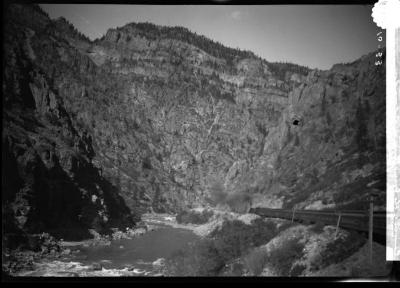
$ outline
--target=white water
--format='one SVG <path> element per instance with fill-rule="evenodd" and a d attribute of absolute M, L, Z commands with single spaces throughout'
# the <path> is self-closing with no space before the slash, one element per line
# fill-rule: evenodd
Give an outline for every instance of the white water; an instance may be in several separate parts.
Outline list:
<path fill-rule="evenodd" d="M 191 242 L 200 238 L 191 231 L 186 229 L 170 227 L 162 223 L 166 221 L 173 221 L 175 217 L 167 216 L 160 216 L 159 219 L 153 217 L 150 221 L 151 225 L 157 228 L 133 239 L 124 239 L 112 241 L 110 245 L 87 247 L 83 245 L 78 245 L 71 249 L 80 251 L 64 257 L 58 260 L 50 261 L 48 260 L 41 263 L 36 263 L 34 271 L 20 273 L 19 276 L 57 276 L 61 277 L 109 276 L 164 276 L 162 262 L 173 253 L 183 248 Z M 93 271 L 92 266 L 94 263 L 98 263 L 102 266 L 101 270 Z"/>

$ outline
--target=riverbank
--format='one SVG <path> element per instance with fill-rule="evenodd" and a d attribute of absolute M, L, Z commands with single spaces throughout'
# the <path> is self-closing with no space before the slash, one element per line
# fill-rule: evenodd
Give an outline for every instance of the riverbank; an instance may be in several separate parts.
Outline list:
<path fill-rule="evenodd" d="M 200 237 L 204 238 L 217 228 L 221 226 L 225 221 L 239 220 L 246 224 L 250 224 L 252 220 L 260 218 L 260 216 L 253 214 L 241 214 L 220 210 L 212 210 L 213 214 L 207 223 L 201 224 L 195 224 L 189 223 L 181 224 L 176 221 L 176 215 L 166 214 L 152 214 L 150 213 L 142 215 L 142 218 L 145 223 L 152 224 L 160 224 L 169 226 L 175 228 L 186 229 L 191 231 Z M 196 209 L 192 209 L 198 212 L 202 212 L 205 208 L 198 208 Z M 275 220 L 279 222 L 279 219 Z"/>
<path fill-rule="evenodd" d="M 244 249 L 245 253 L 240 253 L 226 262 L 226 266 L 217 274 L 223 276 L 282 276 L 363 277 L 384 276 L 390 272 L 390 264 L 385 262 L 384 247 L 374 242 L 374 264 L 370 267 L 366 267 L 367 257 L 367 248 L 363 235 L 340 229 L 337 234 L 334 226 L 306 225 L 300 224 L 281 219 L 263 219 L 253 214 L 239 214 L 225 211 L 213 210 L 213 214 L 205 224 L 176 223 L 176 215 L 164 214 L 146 214 L 142 217 L 143 225 L 139 228 L 122 231 L 117 230 L 110 236 L 102 236 L 92 232 L 94 238 L 79 242 L 65 241 L 58 242 L 59 249 L 53 244 L 42 252 L 22 251 L 15 251 L 8 256 L 9 260 L 7 269 L 12 276 L 80 277 L 124 276 L 128 277 L 143 276 L 169 276 L 168 263 L 170 256 L 177 252 L 188 251 L 187 257 L 194 257 L 195 252 L 187 245 L 198 239 L 207 243 L 214 240 L 215 232 L 230 245 L 240 236 L 245 239 L 254 232 L 254 239 L 250 241 L 238 241 L 244 245 L 253 241 L 262 241 L 258 245 Z M 259 232 L 265 228 L 270 240 L 260 237 Z M 231 231 L 228 223 L 237 223 L 230 228 L 239 228 Z M 210 263 L 210 254 L 203 259 Z M 199 267 L 205 267 L 201 261 Z M 200 258 L 205 256 L 200 252 Z M 193 263 L 183 261 L 188 265 Z"/>
<path fill-rule="evenodd" d="M 373 264 L 368 264 L 369 254 L 368 245 L 364 236 L 356 232 L 342 229 L 336 230 L 335 226 L 316 224 L 310 225 L 295 223 L 282 219 L 265 219 L 265 221 L 275 227 L 276 235 L 263 245 L 252 248 L 237 258 L 232 259 L 226 263 L 224 268 L 216 276 L 273 276 L 278 277 L 285 276 L 308 277 L 344 277 L 355 278 L 384 277 L 390 274 L 392 263 L 385 261 L 385 247 L 375 242 L 373 246 Z M 180 224 L 176 222 L 176 218 L 166 215 L 153 220 L 151 214 L 144 216 L 149 221 L 156 221 L 177 228 L 189 229 L 202 238 L 207 238 L 210 234 L 214 235 L 224 223 L 236 220 L 250 226 L 255 226 L 253 220 L 257 219 L 261 220 L 259 216 L 252 214 L 240 214 L 229 212 L 213 210 L 213 215 L 206 224 Z M 206 257 L 197 251 L 202 250 L 204 245 L 210 245 L 210 238 L 201 244 L 183 253 L 183 262 L 193 266 L 188 270 L 184 270 L 182 276 L 195 276 L 204 270 L 205 266 L 213 263 L 210 259 L 210 254 Z M 232 234 L 232 239 L 227 242 L 234 241 L 239 235 L 239 230 Z M 194 264 L 188 260 L 197 261 L 203 257 L 205 262 Z M 202 213 L 205 209 L 197 209 L 197 212 Z M 175 266 L 179 267 L 179 258 Z M 192 275 L 188 275 L 184 273 L 195 273 Z M 228 235 L 223 233 L 226 240 Z M 197 265 L 199 269 L 193 268 Z M 216 264 L 219 259 L 215 259 Z"/>
<path fill-rule="evenodd" d="M 171 251 L 177 250 L 188 242 L 198 237 L 187 229 L 175 228 L 162 224 L 165 220 L 174 219 L 169 215 L 153 215 L 153 223 L 142 222 L 141 227 L 122 231 L 115 230 L 111 235 L 102 235 L 90 230 L 94 238 L 81 241 L 57 241 L 58 248 L 48 253 L 37 252 L 26 250 L 16 250 L 3 253 L 3 272 L 15 277 L 86 277 L 109 276 L 164 276 L 163 270 L 165 259 Z M 166 219 L 163 216 L 170 217 Z"/>
<path fill-rule="evenodd" d="M 153 225 L 146 225 L 144 222 L 140 227 L 136 228 L 128 228 L 124 231 L 119 230 L 114 228 L 112 235 L 102 235 L 93 230 L 89 230 L 90 234 L 93 235 L 93 238 L 80 241 L 64 241 L 62 240 L 59 242 L 60 246 L 65 248 L 76 247 L 106 246 L 110 245 L 112 240 L 128 239 L 132 239 L 135 237 L 143 236 L 146 232 L 155 230 L 157 227 Z"/>

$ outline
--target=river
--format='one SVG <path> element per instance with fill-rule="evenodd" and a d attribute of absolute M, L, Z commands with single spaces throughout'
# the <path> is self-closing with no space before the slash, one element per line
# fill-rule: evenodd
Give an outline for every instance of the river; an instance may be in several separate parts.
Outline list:
<path fill-rule="evenodd" d="M 166 259 L 173 253 L 183 248 L 191 242 L 195 241 L 200 238 L 189 229 L 178 228 L 167 224 L 174 223 L 173 216 L 160 216 L 155 215 L 144 221 L 154 227 L 154 229 L 132 239 L 113 240 L 109 245 L 89 246 L 85 245 L 74 245 L 70 248 L 74 252 L 59 259 L 51 260 L 46 260 L 40 263 L 35 263 L 35 267 L 34 271 L 26 271 L 19 274 L 21 276 L 164 276 L 161 267 L 162 259 Z M 93 269 L 93 264 L 98 265 L 98 269 Z"/>

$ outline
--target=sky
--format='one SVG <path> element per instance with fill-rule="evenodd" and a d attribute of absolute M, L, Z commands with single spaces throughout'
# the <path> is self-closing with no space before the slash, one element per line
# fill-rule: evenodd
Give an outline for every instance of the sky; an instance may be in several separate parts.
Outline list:
<path fill-rule="evenodd" d="M 371 19 L 372 6 L 364 5 L 120 5 L 110 4 L 106 5 L 90 4 L 41 4 L 40 6 L 53 18 L 64 17 L 69 21 L 81 32 L 93 40 L 102 36 L 109 29 L 123 26 L 132 22 L 149 22 L 160 25 L 185 27 L 192 31 L 217 41 L 229 47 L 250 51 L 270 62 L 280 61 L 293 63 L 319 69 L 329 69 L 333 64 L 351 62 L 368 53 L 376 50 L 385 40 L 378 42 L 377 33 L 381 31 Z"/>

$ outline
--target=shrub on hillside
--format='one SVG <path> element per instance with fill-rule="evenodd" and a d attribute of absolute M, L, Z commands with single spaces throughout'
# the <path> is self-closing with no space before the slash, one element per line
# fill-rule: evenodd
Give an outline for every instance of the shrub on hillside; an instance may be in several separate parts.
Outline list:
<path fill-rule="evenodd" d="M 249 211 L 251 204 L 252 199 L 251 196 L 244 192 L 240 193 L 237 193 L 231 194 L 226 197 L 226 202 L 232 211 L 238 213 L 246 213 Z"/>
<path fill-rule="evenodd" d="M 210 235 L 215 241 L 215 245 L 220 253 L 220 255 L 225 262 L 240 256 L 248 252 L 249 249 L 255 247 L 265 244 L 276 235 L 276 226 L 271 222 L 266 222 L 261 219 L 255 219 L 250 226 L 238 220 L 228 221 L 224 222 L 220 228 L 213 231 Z"/>
<path fill-rule="evenodd" d="M 253 250 L 243 258 L 243 263 L 245 268 L 254 276 L 260 275 L 268 259 L 267 256 L 268 254 L 265 249 L 259 248 L 257 248 Z"/>
<path fill-rule="evenodd" d="M 223 182 L 219 179 L 215 179 L 211 181 L 209 188 L 209 196 L 208 200 L 210 204 L 215 205 L 221 204 L 222 205 L 228 205 L 231 211 L 238 213 L 246 213 L 250 209 L 252 198 L 250 194 L 249 196 L 249 191 L 243 191 L 239 192 L 229 193 L 225 189 Z"/>
<path fill-rule="evenodd" d="M 252 221 L 250 225 L 238 220 L 225 221 L 221 226 L 210 233 L 210 237 L 217 239 L 221 239 L 225 237 L 230 238 L 234 238 L 234 236 L 245 234 L 249 236 L 251 241 L 249 243 L 253 244 L 256 246 L 258 246 L 266 243 L 275 236 L 277 232 L 277 228 L 275 223 L 271 221 L 266 221 L 261 218 L 257 218 Z"/>
<path fill-rule="evenodd" d="M 190 223 L 193 224 L 203 224 L 208 222 L 213 215 L 213 211 L 209 210 L 203 210 L 202 212 L 194 211 L 185 211 L 187 210 L 180 212 L 176 217 L 176 221 L 181 224 L 186 224 Z"/>
<path fill-rule="evenodd" d="M 272 248 L 268 254 L 268 260 L 267 260 L 270 270 L 273 270 L 276 276 L 297 276 L 301 274 L 302 270 L 297 269 L 297 267 L 293 266 L 294 262 L 299 259 L 303 256 L 304 243 L 300 243 L 298 238 L 291 238 L 279 243 L 278 243 Z"/>
<path fill-rule="evenodd" d="M 36 252 L 40 251 L 44 253 L 49 253 L 54 250 L 56 252 L 60 251 L 61 249 L 60 244 L 59 246 L 59 241 L 54 238 L 54 237 L 47 233 L 43 233 L 39 234 L 34 234 L 28 235 L 28 243 L 27 248 L 31 250 Z"/>
<path fill-rule="evenodd" d="M 256 219 L 249 225 L 237 220 L 224 222 L 220 228 L 215 230 L 206 238 L 200 240 L 187 249 L 179 251 L 172 256 L 167 263 L 169 274 L 179 276 L 214 276 L 218 275 L 226 264 L 235 259 L 247 253 L 253 248 L 266 243 L 276 235 L 277 231 L 276 226 L 271 222 L 266 222 L 261 219 Z"/>
<path fill-rule="evenodd" d="M 350 256 L 363 246 L 367 240 L 358 233 L 353 231 L 349 231 L 334 240 L 327 243 L 318 254 L 310 263 L 310 269 L 316 271 L 314 270 L 319 270 L 332 264 L 341 262 Z"/>
<path fill-rule="evenodd" d="M 323 232 L 323 228 L 325 227 L 324 223 L 320 221 L 318 221 L 313 225 L 311 226 L 310 230 L 313 232 L 318 233 Z"/>
<path fill-rule="evenodd" d="M 227 193 L 222 182 L 222 181 L 223 180 L 217 179 L 211 181 L 209 189 L 209 202 L 214 205 L 222 204 L 225 203 L 226 197 L 227 197 Z"/>
<path fill-rule="evenodd" d="M 191 244 L 187 249 L 178 251 L 173 254 L 170 259 L 167 260 L 167 274 L 171 276 L 215 276 L 224 267 L 224 263 L 219 255 L 217 248 L 215 246 L 215 242 L 211 239 L 205 238 L 203 239 Z"/>

